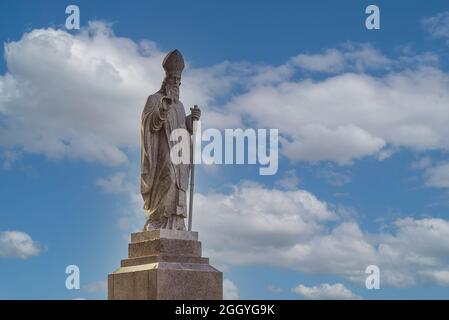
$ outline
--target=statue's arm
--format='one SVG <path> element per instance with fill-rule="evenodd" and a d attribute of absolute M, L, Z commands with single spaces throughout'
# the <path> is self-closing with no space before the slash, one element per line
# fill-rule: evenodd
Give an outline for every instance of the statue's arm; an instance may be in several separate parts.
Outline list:
<path fill-rule="evenodd" d="M 165 112 L 166 113 L 161 112 L 160 108 L 159 107 L 159 102 L 155 107 L 153 112 L 148 116 L 151 118 L 147 119 L 150 121 L 150 129 L 152 132 L 156 132 L 160 130 L 162 127 L 164 123 L 167 118 L 167 113 Z"/>
<path fill-rule="evenodd" d="M 149 118 L 150 124 L 150 129 L 152 132 L 156 132 L 160 130 L 162 127 L 166 119 L 166 117 L 164 118 L 159 111 L 160 110 L 155 110 L 150 116 L 150 120 Z"/>

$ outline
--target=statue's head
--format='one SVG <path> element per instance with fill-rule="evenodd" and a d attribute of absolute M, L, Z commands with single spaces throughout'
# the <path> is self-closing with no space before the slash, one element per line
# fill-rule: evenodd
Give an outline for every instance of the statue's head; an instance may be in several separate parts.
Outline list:
<path fill-rule="evenodd" d="M 176 49 L 169 52 L 164 59 L 162 65 L 164 69 L 166 74 L 162 86 L 161 90 L 165 91 L 165 94 L 171 97 L 177 102 L 179 99 L 179 89 L 181 82 L 181 74 L 184 68 L 184 60 L 182 54 Z"/>

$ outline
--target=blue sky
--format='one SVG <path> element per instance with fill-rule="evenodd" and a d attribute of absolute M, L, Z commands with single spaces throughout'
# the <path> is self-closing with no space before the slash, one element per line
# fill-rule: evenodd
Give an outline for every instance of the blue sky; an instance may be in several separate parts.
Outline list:
<path fill-rule="evenodd" d="M 65 7 L 73 2 L 52 2 L 2 1 L 0 8 L 0 41 L 5 44 L 0 70 L 0 299 L 105 299 L 104 280 L 126 255 L 127 237 L 144 223 L 138 186 L 139 168 L 139 117 L 146 96 L 156 91 L 162 79 L 161 58 L 172 48 L 180 49 L 188 63 L 180 95 L 186 107 L 199 103 L 203 111 L 203 122 L 207 127 L 234 128 L 245 126 L 279 129 L 281 140 L 279 170 L 275 176 L 259 176 L 257 166 L 240 165 L 199 166 L 194 229 L 198 229 L 207 257 L 224 272 L 227 296 L 248 299 L 362 298 L 367 299 L 447 298 L 449 294 L 449 246 L 449 205 L 448 124 L 449 116 L 449 5 L 443 1 L 377 1 L 381 14 L 381 30 L 367 30 L 364 25 L 367 1 L 285 1 L 281 2 L 195 1 L 130 1 L 125 3 L 101 1 L 76 1 L 81 11 L 81 31 L 68 31 L 64 29 Z M 364 270 L 369 263 L 381 267 L 381 290 L 366 290 Z M 65 289 L 65 268 L 72 263 L 81 267 L 81 290 Z"/>

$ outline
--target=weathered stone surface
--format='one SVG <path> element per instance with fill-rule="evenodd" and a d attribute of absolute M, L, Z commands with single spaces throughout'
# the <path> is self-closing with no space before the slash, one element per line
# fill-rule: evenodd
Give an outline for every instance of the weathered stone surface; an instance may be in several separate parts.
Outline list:
<path fill-rule="evenodd" d="M 140 257 L 136 258 L 126 259 L 121 261 L 121 266 L 124 267 L 137 265 L 153 263 L 160 262 L 164 262 L 187 263 L 194 263 L 209 264 L 209 259 L 204 257 L 192 256 L 171 255 L 165 254 L 159 254 L 161 255 L 156 255 Z"/>
<path fill-rule="evenodd" d="M 114 288 L 113 284 L 114 280 L 113 278 L 113 274 L 109 274 L 108 277 L 108 300 L 114 299 Z"/>
<path fill-rule="evenodd" d="M 197 241 L 188 240 L 170 239 L 156 239 L 152 240 L 130 243 L 128 249 L 128 258 L 134 258 L 146 256 L 162 254 L 163 253 L 175 255 L 201 256 L 201 242 Z"/>
<path fill-rule="evenodd" d="M 135 299 L 135 290 L 134 273 L 130 272 L 131 273 L 122 273 L 118 278 L 115 274 L 110 275 L 112 282 L 112 290 L 108 289 L 108 296 L 111 295 L 112 299 L 128 300 Z"/>
<path fill-rule="evenodd" d="M 222 273 L 208 264 L 164 263 L 155 263 L 129 267 L 121 267 L 109 276 L 108 298 L 117 300 L 140 299 L 185 299 L 192 300 L 203 299 L 218 300 L 222 299 Z"/>
<path fill-rule="evenodd" d="M 186 231 L 167 229 L 159 229 L 157 230 L 153 230 L 134 233 L 131 234 L 131 243 L 139 242 L 148 240 L 163 239 L 172 239 L 189 240 L 198 241 L 198 232 Z"/>
<path fill-rule="evenodd" d="M 217 300 L 223 299 L 222 277 L 222 273 L 208 265 L 196 265 L 204 267 L 196 269 L 191 267 L 186 268 L 182 270 L 175 268 L 162 268 L 157 270 L 157 277 L 158 299 L 183 299 L 196 300 L 200 299 Z M 168 264 L 162 267 L 169 267 Z"/>
<path fill-rule="evenodd" d="M 128 253 L 129 258 L 121 261 L 121 267 L 108 276 L 108 299 L 117 299 L 121 300 L 136 299 L 222 299 L 223 292 L 223 277 L 221 272 L 209 265 L 209 259 L 201 256 L 201 242 L 192 239 L 197 238 L 197 233 L 184 232 L 184 239 L 180 239 L 178 234 L 172 230 L 161 232 L 148 231 L 133 234 Z M 171 238 L 174 234 L 177 238 Z"/>
<path fill-rule="evenodd" d="M 184 65 L 184 60 L 181 53 L 177 50 L 172 50 L 165 58 L 162 64 L 166 74 L 161 86 L 157 92 L 149 96 L 141 115 L 141 193 L 144 203 L 144 208 L 148 213 L 147 221 L 144 226 L 143 230 L 164 229 L 186 230 L 184 219 L 187 215 L 186 191 L 188 187 L 190 178 L 190 193 L 193 198 L 194 191 L 194 166 L 184 162 L 175 164 L 170 156 L 172 147 L 175 145 L 174 141 L 164 142 L 176 130 L 182 130 L 190 135 L 194 135 L 193 122 L 199 120 L 201 116 L 201 110 L 197 106 L 190 108 L 191 112 L 187 117 L 179 96 L 181 75 Z M 189 227 L 190 225 L 192 215 L 189 214 Z M 189 202 L 193 205 L 193 201 Z"/>
<path fill-rule="evenodd" d="M 202 257 L 202 251 L 197 232 L 186 231 L 185 220 L 187 212 L 186 189 L 190 189 L 189 230 L 191 229 L 195 173 L 195 165 L 186 163 L 173 164 L 170 154 L 175 142 L 166 140 L 174 130 L 187 130 L 187 134 L 195 136 L 195 123 L 200 119 L 201 111 L 196 105 L 191 110 L 190 115 L 186 116 L 184 107 L 179 99 L 179 88 L 184 62 L 182 55 L 178 50 L 173 50 L 166 56 L 162 65 L 166 74 L 159 91 L 149 96 L 142 113 L 141 122 L 141 193 L 148 216 L 142 232 L 133 233 L 128 248 L 128 259 L 121 260 L 121 267 L 108 276 L 108 299 L 223 299 L 222 273 L 209 265 L 209 259 Z"/>

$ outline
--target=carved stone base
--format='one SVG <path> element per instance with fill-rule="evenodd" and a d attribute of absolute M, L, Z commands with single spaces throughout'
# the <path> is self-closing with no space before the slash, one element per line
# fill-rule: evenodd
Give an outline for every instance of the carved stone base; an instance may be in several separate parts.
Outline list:
<path fill-rule="evenodd" d="M 201 244 L 198 240 L 197 232 L 169 230 L 162 229 L 135 233 L 131 234 L 131 242 L 128 248 L 128 259 L 121 260 L 121 267 L 108 276 L 108 299 L 200 299 L 221 300 L 223 296 L 222 273 L 210 265 L 208 258 L 201 257 Z"/>

